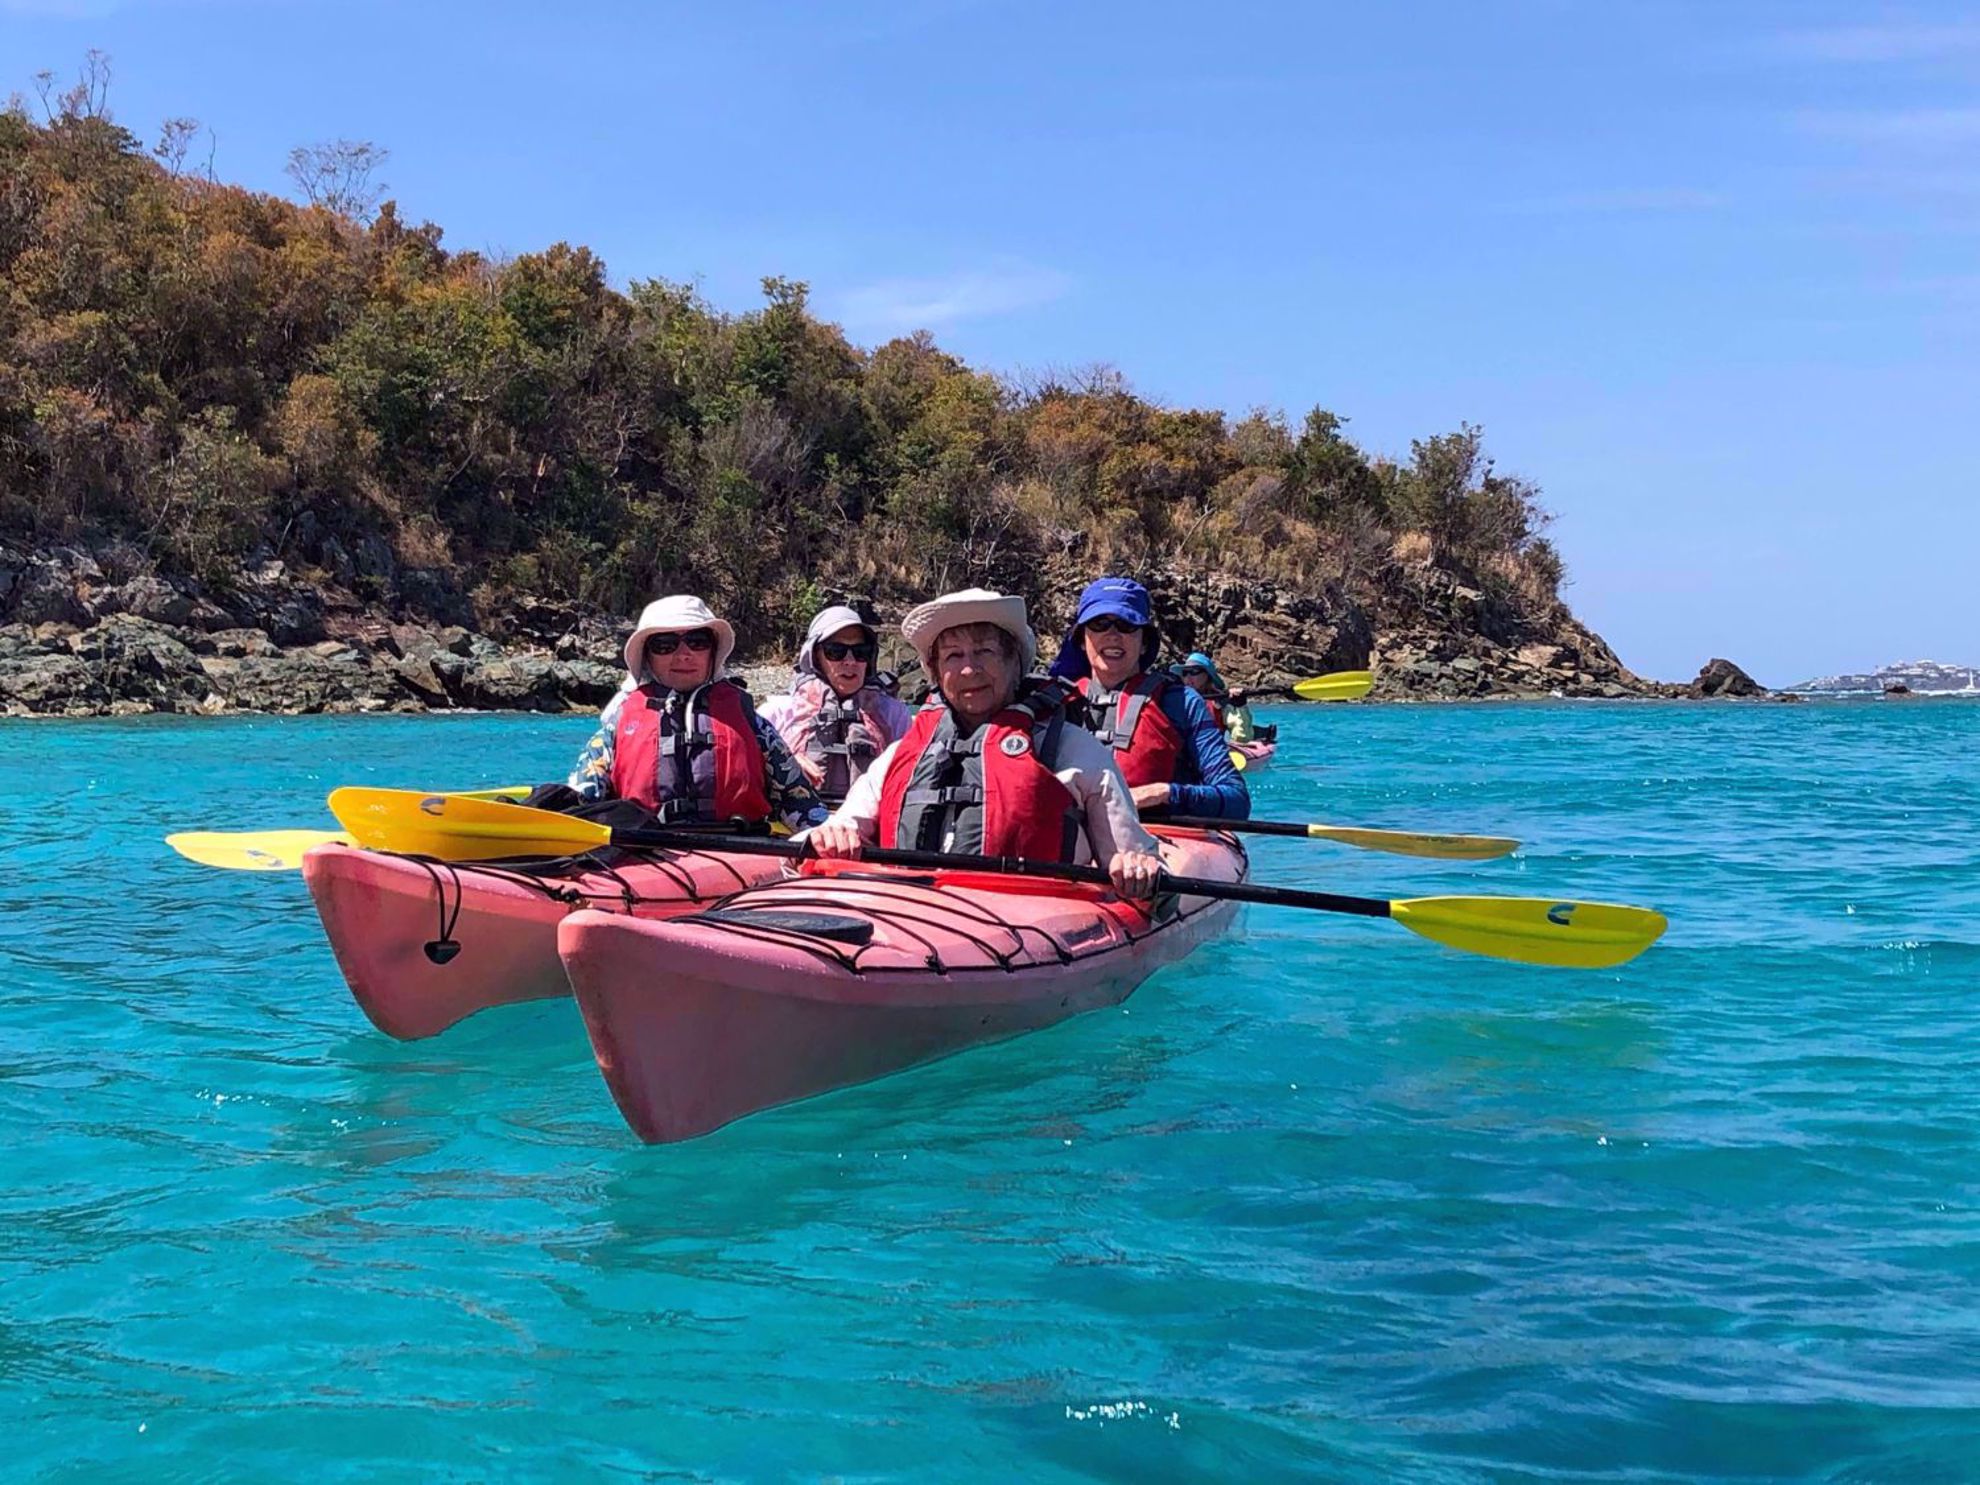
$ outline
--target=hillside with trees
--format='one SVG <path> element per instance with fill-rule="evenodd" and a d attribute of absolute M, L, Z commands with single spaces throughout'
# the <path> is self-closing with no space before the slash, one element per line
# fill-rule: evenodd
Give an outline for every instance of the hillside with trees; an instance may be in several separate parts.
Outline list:
<path fill-rule="evenodd" d="M 1147 574 L 1188 642 L 1221 644 L 1240 678 L 1377 662 L 1391 694 L 1483 694 L 1502 689 L 1606 695 L 1643 688 L 1560 602 L 1563 571 L 1535 485 L 1494 469 L 1473 426 L 1415 441 L 1406 460 L 1371 457 L 1334 412 L 1228 414 L 1153 404 L 1107 369 L 1014 380 L 971 368 L 921 333 L 866 350 L 811 311 L 804 282 L 768 278 L 757 309 L 725 313 L 687 284 L 651 279 L 616 287 L 593 252 L 564 243 L 505 259 L 446 249 L 440 226 L 410 221 L 370 183 L 383 152 L 348 143 L 297 150 L 290 163 L 304 202 L 239 189 L 194 166 L 198 126 L 173 119 L 152 149 L 110 117 L 99 75 L 0 114 L 0 623 L 11 624 L 11 655 L 82 653 L 92 628 L 120 614 L 186 634 L 261 631 L 276 648 L 331 642 L 398 661 L 398 629 L 453 625 L 496 646 L 556 646 L 609 660 L 611 628 L 658 591 L 698 590 L 735 620 L 747 652 L 781 654 L 825 596 L 856 595 L 886 617 L 938 590 L 976 583 L 1025 591 L 1049 627 L 1083 578 L 1109 569 Z"/>

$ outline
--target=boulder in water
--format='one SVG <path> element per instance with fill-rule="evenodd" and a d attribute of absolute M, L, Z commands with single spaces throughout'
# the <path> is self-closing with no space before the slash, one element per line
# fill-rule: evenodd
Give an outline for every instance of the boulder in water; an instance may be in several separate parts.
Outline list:
<path fill-rule="evenodd" d="M 1687 690 L 1690 696 L 1700 698 L 1731 697 L 1757 697 L 1767 695 L 1767 691 L 1739 666 L 1729 660 L 1714 657 L 1706 664 Z"/>

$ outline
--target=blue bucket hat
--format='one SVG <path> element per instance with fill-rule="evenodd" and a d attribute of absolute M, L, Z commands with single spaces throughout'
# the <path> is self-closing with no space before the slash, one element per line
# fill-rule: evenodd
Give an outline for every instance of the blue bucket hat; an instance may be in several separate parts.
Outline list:
<path fill-rule="evenodd" d="M 1153 615 L 1151 598 L 1145 586 L 1130 578 L 1111 576 L 1093 580 L 1081 593 L 1073 619 L 1049 672 L 1054 676 L 1078 681 L 1091 673 L 1080 635 L 1081 628 L 1092 619 L 1111 614 L 1140 626 L 1146 638 L 1143 660 L 1144 666 L 1152 665 L 1162 636 Z"/>
<path fill-rule="evenodd" d="M 1182 663 L 1181 669 L 1198 668 L 1203 669 L 1209 677 L 1214 691 L 1219 694 L 1227 692 L 1229 688 L 1225 682 L 1212 659 L 1203 651 L 1192 651 L 1187 655 Z"/>

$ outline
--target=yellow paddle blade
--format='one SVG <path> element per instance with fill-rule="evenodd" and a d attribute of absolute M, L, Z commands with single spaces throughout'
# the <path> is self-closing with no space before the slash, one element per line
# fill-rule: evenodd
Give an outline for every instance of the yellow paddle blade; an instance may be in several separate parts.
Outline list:
<path fill-rule="evenodd" d="M 483 800 L 520 800 L 528 796 L 532 791 L 531 786 L 501 786 L 484 790 L 470 791 L 456 791 L 464 798 Z"/>
<path fill-rule="evenodd" d="M 1244 772 L 1248 766 L 1250 761 L 1246 755 L 1240 751 L 1233 749 L 1229 754 L 1231 765 L 1237 772 Z"/>
<path fill-rule="evenodd" d="M 1655 942 L 1668 927 L 1665 915 L 1649 909 L 1602 903 L 1487 897 L 1435 897 L 1391 902 L 1392 919 L 1419 935 L 1463 951 L 1522 963 L 1580 968 L 1606 968 L 1629 961 Z"/>
<path fill-rule="evenodd" d="M 1311 701 L 1346 700 L 1358 699 L 1368 694 L 1374 683 L 1373 674 L 1367 671 L 1347 671 L 1296 681 L 1291 688 L 1300 699 Z"/>
<path fill-rule="evenodd" d="M 1315 823 L 1307 826 L 1307 834 L 1313 838 L 1365 849 L 1412 857 L 1453 860 L 1485 860 L 1504 856 L 1518 849 L 1520 842 L 1512 838 L 1423 833 L 1333 826 Z"/>
<path fill-rule="evenodd" d="M 165 836 L 166 843 L 182 856 L 201 865 L 230 870 L 261 871 L 299 870 L 303 853 L 314 847 L 326 844 L 352 844 L 351 837 L 340 832 L 294 829 L 253 832 L 181 832 Z"/>
<path fill-rule="evenodd" d="M 608 827 L 557 813 L 464 796 L 345 786 L 330 793 L 329 808 L 360 845 L 404 854 L 416 854 L 451 860 L 484 860 L 510 856 L 575 854 L 611 843 Z"/>

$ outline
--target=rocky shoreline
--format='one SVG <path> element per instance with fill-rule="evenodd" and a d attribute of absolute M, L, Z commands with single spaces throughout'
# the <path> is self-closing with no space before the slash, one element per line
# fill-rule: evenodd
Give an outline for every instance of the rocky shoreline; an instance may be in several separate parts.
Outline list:
<path fill-rule="evenodd" d="M 440 710 L 591 711 L 619 686 L 624 620 L 545 600 L 523 599 L 492 615 L 476 615 L 444 579 L 435 581 L 440 601 L 421 611 L 400 591 L 390 609 L 367 602 L 352 589 L 269 558 L 243 573 L 221 593 L 156 573 L 130 548 L 57 548 L 31 554 L 0 546 L 0 716 L 124 716 L 157 712 L 193 714 L 426 712 Z M 1501 622 L 1488 597 L 1435 568 L 1401 575 L 1406 590 L 1375 614 L 1336 587 L 1301 594 L 1227 575 L 1171 570 L 1149 576 L 1172 640 L 1183 649 L 1211 643 L 1233 685 L 1267 685 L 1334 670 L 1373 668 L 1378 700 L 1752 696 L 1767 694 L 1737 667 L 1716 659 L 1689 687 L 1642 680 L 1563 608 L 1542 633 Z M 1080 574 L 1044 574 L 1044 612 L 1068 604 Z M 748 674 L 759 695 L 788 684 L 788 665 L 773 658 Z M 1386 611 L 1409 615 L 1407 623 L 1384 622 Z"/>

